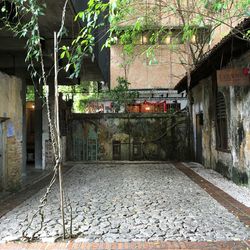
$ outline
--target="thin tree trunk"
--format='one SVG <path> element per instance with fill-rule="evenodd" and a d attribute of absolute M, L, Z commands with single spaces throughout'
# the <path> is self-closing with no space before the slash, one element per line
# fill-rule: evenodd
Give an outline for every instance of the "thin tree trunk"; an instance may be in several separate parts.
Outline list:
<path fill-rule="evenodd" d="M 63 188 L 62 169 L 62 163 L 60 135 L 60 128 L 59 113 L 59 109 L 58 90 L 58 47 L 57 34 L 58 33 L 54 32 L 54 61 L 55 77 L 54 81 L 55 89 L 55 120 L 57 135 L 58 155 L 58 159 L 56 159 L 58 165 L 59 171 L 59 183 L 60 197 L 61 215 L 62 219 L 63 235 L 63 239 L 67 238 L 66 237 L 65 228 L 64 208 L 64 201 Z"/>
<path fill-rule="evenodd" d="M 193 112 L 192 107 L 193 109 L 193 103 L 192 98 L 193 100 L 191 89 L 190 91 L 191 83 L 191 68 L 192 63 L 191 46 L 189 42 L 187 42 L 186 47 L 186 48 L 188 52 L 187 57 L 188 55 L 188 59 L 187 76 L 187 87 L 188 103 L 190 119 L 189 134 L 188 143 L 188 147 L 190 151 L 189 153 L 191 158 L 190 160 L 192 160 L 195 158 L 194 154 L 194 150 L 193 131 Z"/>

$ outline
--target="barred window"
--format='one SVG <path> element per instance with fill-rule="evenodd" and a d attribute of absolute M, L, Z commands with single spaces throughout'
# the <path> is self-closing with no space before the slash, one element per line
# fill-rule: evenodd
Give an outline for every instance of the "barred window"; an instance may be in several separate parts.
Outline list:
<path fill-rule="evenodd" d="M 216 102 L 216 137 L 217 149 L 222 150 L 227 150 L 228 148 L 228 135 L 227 120 L 227 116 L 225 99 L 222 93 L 220 92 L 218 92 Z"/>

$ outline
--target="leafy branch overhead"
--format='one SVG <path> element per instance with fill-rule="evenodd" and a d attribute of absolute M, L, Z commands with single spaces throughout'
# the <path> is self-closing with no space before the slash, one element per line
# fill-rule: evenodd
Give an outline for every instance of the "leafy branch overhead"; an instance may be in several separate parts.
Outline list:
<path fill-rule="evenodd" d="M 96 40 L 93 32 L 102 27 L 104 24 L 99 22 L 99 17 L 104 14 L 107 9 L 108 9 L 109 5 L 104 3 L 100 0 L 89 0 L 87 11 L 82 11 L 77 14 L 74 20 L 75 22 L 78 21 L 82 23 L 83 25 L 76 39 L 74 39 L 70 47 L 63 46 L 61 49 L 61 59 L 66 58 L 68 63 L 65 68 L 67 71 L 71 70 L 70 78 L 78 77 L 80 73 L 83 58 L 90 55 L 92 56 L 92 60 L 94 60 L 94 49 Z M 104 15 L 104 19 L 108 18 L 108 15 Z"/>
<path fill-rule="evenodd" d="M 1 20 L 4 24 L 4 27 L 1 29 L 6 29 L 11 30 L 16 37 L 22 38 L 26 38 L 26 45 L 25 47 L 27 51 L 26 56 L 26 62 L 28 62 L 28 69 L 31 74 L 32 80 L 37 79 L 41 80 L 41 73 L 38 69 L 41 65 L 41 54 L 40 47 L 42 38 L 40 34 L 38 21 L 40 17 L 44 15 L 46 7 L 46 3 L 41 3 L 36 0 L 12 0 L 11 3 L 7 1 L 2 1 L 1 16 Z"/>
<path fill-rule="evenodd" d="M 126 67 L 133 62 L 135 56 L 142 54 L 149 58 L 149 64 L 154 64 L 158 62 L 154 52 L 155 49 L 162 45 L 168 46 L 174 53 L 180 54 L 180 60 L 184 67 L 194 67 L 209 49 L 211 40 L 215 31 L 218 26 L 223 25 L 230 29 L 243 18 L 250 16 L 250 0 L 197 0 L 183 1 L 179 0 L 167 1 L 163 0 L 157 1 L 117 0 L 113 0 L 108 3 L 101 0 L 89 0 L 87 9 L 81 12 L 76 16 L 75 20 L 80 20 L 85 24 L 78 36 L 73 43 L 73 47 L 70 59 L 70 64 L 72 63 L 79 74 L 79 69 L 76 58 L 83 55 L 85 53 L 93 55 L 93 51 L 95 44 L 99 38 L 95 38 L 95 31 L 103 29 L 107 38 L 103 46 L 104 48 L 112 45 L 117 44 L 123 47 L 123 55 L 126 62 Z M 146 45 L 138 53 L 138 45 Z M 248 39 L 247 33 L 244 37 Z M 81 47 L 83 45 L 84 52 Z M 188 57 L 184 55 L 188 53 Z"/>
<path fill-rule="evenodd" d="M 45 65 L 45 57 L 42 45 L 43 38 L 40 33 L 39 19 L 45 14 L 46 5 L 37 0 L 13 0 L 12 2 L 6 1 L 1 2 L 1 12 L 0 19 L 4 24 L 3 30 L 11 31 L 13 35 L 19 38 L 24 38 L 26 41 L 26 58 L 25 60 L 28 66 L 28 70 L 33 81 L 36 91 L 40 98 L 43 98 L 44 104 L 46 108 L 48 122 L 55 163 L 53 169 L 52 177 L 44 195 L 41 197 L 39 205 L 36 211 L 27 218 L 27 224 L 22 231 L 22 239 L 29 241 L 34 240 L 39 232 L 43 229 L 44 222 L 46 214 L 44 209 L 48 201 L 48 197 L 52 191 L 52 186 L 55 184 L 57 175 L 59 176 L 60 196 L 60 204 L 62 219 L 63 238 L 66 238 L 66 232 L 64 216 L 64 199 L 63 195 L 61 167 L 62 166 L 61 145 L 59 117 L 59 109 L 57 87 L 58 83 L 57 78 L 59 72 L 57 55 L 58 49 L 58 41 L 63 34 L 66 10 L 68 0 L 66 0 L 62 11 L 61 26 L 58 32 L 54 31 L 54 56 L 48 55 L 55 60 L 53 60 L 53 65 L 48 69 Z M 50 102 L 47 79 L 54 69 L 54 79 L 55 93 L 53 100 L 53 104 Z M 38 218 L 39 220 L 39 227 L 33 229 L 33 222 Z M 41 90 L 45 86 L 45 99 Z"/>

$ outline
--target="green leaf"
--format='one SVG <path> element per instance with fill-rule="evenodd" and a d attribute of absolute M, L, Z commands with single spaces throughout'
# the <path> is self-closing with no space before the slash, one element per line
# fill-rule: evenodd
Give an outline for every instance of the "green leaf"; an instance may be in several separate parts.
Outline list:
<path fill-rule="evenodd" d="M 65 51 L 61 53 L 60 57 L 62 60 L 65 56 L 66 51 L 65 53 Z"/>

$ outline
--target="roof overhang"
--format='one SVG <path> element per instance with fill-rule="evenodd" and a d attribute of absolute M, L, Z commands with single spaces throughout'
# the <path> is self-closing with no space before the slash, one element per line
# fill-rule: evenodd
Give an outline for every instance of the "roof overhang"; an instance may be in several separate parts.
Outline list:
<path fill-rule="evenodd" d="M 247 18 L 235 28 L 226 36 L 206 55 L 204 57 L 198 64 L 195 69 L 191 70 L 191 83 L 188 89 L 187 83 L 188 79 L 186 75 L 183 79 L 179 81 L 179 83 L 174 88 L 180 92 L 184 90 L 189 90 L 198 84 L 201 80 L 206 78 L 212 75 L 216 70 L 220 69 L 229 63 L 232 59 L 240 57 L 243 54 L 250 49 L 250 42 L 242 37 L 242 33 L 250 29 L 250 18 Z"/>

